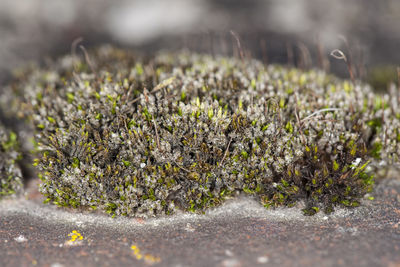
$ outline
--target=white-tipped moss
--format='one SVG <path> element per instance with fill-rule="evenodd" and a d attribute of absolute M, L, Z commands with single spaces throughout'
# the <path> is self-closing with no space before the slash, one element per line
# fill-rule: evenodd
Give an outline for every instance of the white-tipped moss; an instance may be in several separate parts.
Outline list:
<path fill-rule="evenodd" d="M 45 69 L 37 69 L 24 76 L 15 88 L 21 97 L 16 101 L 25 107 L 25 115 L 36 128 L 38 148 L 37 166 L 42 180 L 40 191 L 47 197 L 47 201 L 61 206 L 84 207 L 103 210 L 114 215 L 126 215 L 147 216 L 172 213 L 178 208 L 191 211 L 200 211 L 218 204 L 233 192 L 240 191 L 256 196 L 265 206 L 292 205 L 301 198 L 307 202 L 306 214 L 313 214 L 321 209 L 330 213 L 335 205 L 357 206 L 359 198 L 372 189 L 373 177 L 364 169 L 378 160 L 397 163 L 399 155 L 399 122 L 398 98 L 391 95 L 375 95 L 368 86 L 342 81 L 319 71 L 303 71 L 275 66 L 265 66 L 257 61 L 183 53 L 173 54 L 163 53 L 143 61 L 127 52 L 104 46 L 90 54 L 91 67 L 81 58 L 63 57 Z"/>
<path fill-rule="evenodd" d="M 21 154 L 19 152 L 19 147 L 17 139 L 17 136 L 14 132 L 6 130 L 1 124 L 0 127 L 0 199 L 6 196 L 15 195 L 13 194 L 21 193 L 23 187 L 22 182 L 22 174 L 17 162 L 21 158 Z"/>

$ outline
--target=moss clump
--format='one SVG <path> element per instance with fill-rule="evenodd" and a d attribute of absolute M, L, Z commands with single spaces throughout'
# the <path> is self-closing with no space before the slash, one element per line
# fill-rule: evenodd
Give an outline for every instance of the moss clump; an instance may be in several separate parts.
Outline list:
<path fill-rule="evenodd" d="M 14 132 L 8 131 L 0 124 L 0 199 L 6 196 L 12 195 L 18 193 L 22 192 L 22 180 L 21 182 L 22 175 L 17 163 L 21 156 L 19 152 L 19 147 L 17 139 L 17 136 Z"/>
<path fill-rule="evenodd" d="M 36 128 L 39 155 L 34 164 L 39 168 L 42 182 L 40 190 L 50 202 L 63 206 L 100 209 L 114 215 L 148 216 L 172 213 L 178 209 L 200 211 L 219 204 L 233 192 L 244 192 L 254 195 L 267 207 L 292 204 L 303 199 L 307 206 L 304 213 L 313 214 L 321 210 L 330 213 L 336 205 L 352 207 L 359 205 L 359 198 L 372 190 L 373 178 L 368 169 L 378 161 L 397 162 L 399 155 L 399 133 L 398 98 L 374 94 L 368 86 L 354 85 L 317 71 L 306 72 L 274 66 L 266 66 L 255 60 L 241 61 L 236 59 L 184 53 L 176 54 L 163 53 L 143 61 L 128 52 L 103 46 L 89 55 L 91 63 L 87 64 L 84 58 L 67 56 L 60 59 L 46 69 L 37 69 L 22 77 L 13 89 L 21 96 L 24 113 Z"/>
<path fill-rule="evenodd" d="M 398 75 L 396 66 L 390 65 L 382 65 L 373 68 L 368 71 L 368 74 L 367 79 L 368 83 L 372 85 L 374 89 L 382 91 L 386 91 L 388 87 L 389 87 L 391 83 L 396 83 L 398 80 Z"/>

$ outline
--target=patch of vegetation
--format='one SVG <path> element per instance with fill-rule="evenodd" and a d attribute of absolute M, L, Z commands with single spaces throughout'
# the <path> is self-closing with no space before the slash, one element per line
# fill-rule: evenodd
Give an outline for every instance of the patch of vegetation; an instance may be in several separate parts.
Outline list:
<path fill-rule="evenodd" d="M 387 89 L 390 85 L 392 83 L 397 83 L 398 79 L 398 75 L 396 66 L 390 65 L 380 65 L 382 66 L 377 66 L 368 71 L 367 82 L 375 89 L 381 91 L 387 91 Z"/>
<path fill-rule="evenodd" d="M 266 208 L 283 205 L 290 206 L 302 199 L 306 204 L 305 214 L 310 215 L 322 210 L 330 214 L 335 206 L 356 207 L 364 194 L 371 191 L 374 181 L 371 169 L 375 164 L 398 162 L 400 141 L 399 134 L 398 97 L 376 94 L 367 86 L 343 81 L 319 71 L 303 71 L 275 66 L 265 66 L 257 61 L 183 53 L 175 54 L 161 53 L 149 59 L 142 60 L 128 52 L 104 46 L 84 58 L 65 56 L 44 69 L 34 69 L 23 75 L 13 88 L 18 95 L 18 106 L 36 129 L 37 157 L 34 164 L 40 172 L 41 185 L 39 190 L 47 197 L 46 201 L 61 206 L 99 209 L 113 215 L 148 216 L 173 213 L 178 209 L 196 212 L 218 205 L 235 191 L 255 195 Z"/>
<path fill-rule="evenodd" d="M 21 155 L 19 151 L 19 147 L 18 143 L 17 136 L 14 132 L 8 131 L 0 124 L 0 199 L 6 196 L 13 195 L 22 191 L 23 186 L 21 181 L 22 177 L 21 171 L 17 165 L 17 161 L 21 159 Z"/>

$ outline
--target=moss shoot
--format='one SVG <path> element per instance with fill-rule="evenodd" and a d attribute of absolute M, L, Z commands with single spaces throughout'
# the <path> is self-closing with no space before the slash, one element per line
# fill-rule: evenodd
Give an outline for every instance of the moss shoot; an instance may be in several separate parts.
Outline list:
<path fill-rule="evenodd" d="M 21 156 L 17 139 L 17 135 L 13 132 L 5 130 L 7 129 L 2 125 L 0 125 L 0 199 L 4 197 L 16 194 L 21 192 L 23 187 L 22 182 L 22 176 L 21 171 L 17 164 L 17 161 L 20 160 Z"/>
<path fill-rule="evenodd" d="M 329 214 L 337 206 L 354 207 L 360 205 L 359 199 L 372 190 L 374 182 L 372 171 L 374 166 L 399 162 L 400 120 L 398 92 L 394 90 L 389 95 L 375 94 L 368 86 L 340 80 L 320 71 L 303 71 L 275 66 L 266 66 L 255 60 L 245 60 L 188 53 L 160 53 L 153 57 L 141 59 L 129 52 L 102 46 L 85 57 L 64 56 L 44 69 L 35 68 L 21 76 L 12 88 L 18 95 L 19 109 L 36 130 L 37 156 L 34 163 L 42 181 L 40 192 L 46 196 L 46 201 L 61 206 L 99 209 L 113 215 L 144 216 L 171 214 L 178 209 L 196 212 L 215 206 L 234 193 L 242 192 L 255 196 L 265 207 L 290 206 L 301 200 L 306 203 L 305 214 L 310 215 L 322 210 Z"/>

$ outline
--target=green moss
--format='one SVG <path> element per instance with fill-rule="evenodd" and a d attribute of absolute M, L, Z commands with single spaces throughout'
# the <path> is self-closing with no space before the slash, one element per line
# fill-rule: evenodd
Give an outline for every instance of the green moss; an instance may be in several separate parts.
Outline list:
<path fill-rule="evenodd" d="M 388 65 L 384 65 L 380 66 L 377 66 L 368 71 L 367 81 L 377 90 L 382 91 L 387 91 L 388 88 L 391 83 L 396 83 L 398 78 L 396 68 L 396 66 Z"/>
<path fill-rule="evenodd" d="M 399 158 L 399 133 L 400 121 L 394 108 L 388 109 L 390 95 L 376 95 L 366 86 L 353 84 L 317 71 L 304 71 L 273 66 L 266 66 L 255 60 L 241 60 L 192 54 L 159 54 L 148 60 L 142 60 L 124 51 L 103 46 L 89 55 L 98 72 L 93 75 L 86 66 L 84 59 L 75 58 L 75 65 L 66 66 L 69 56 L 56 61 L 53 76 L 63 78 L 55 81 L 46 78 L 51 70 L 36 70 L 17 83 L 16 90 L 21 97 L 16 100 L 27 107 L 23 114 L 37 129 L 36 141 L 41 151 L 36 162 L 42 182 L 40 190 L 46 197 L 46 202 L 64 206 L 100 209 L 112 215 L 149 216 L 174 213 L 178 209 L 194 212 L 202 212 L 221 203 L 235 191 L 253 195 L 267 208 L 283 205 L 292 206 L 300 199 L 306 202 L 305 214 L 311 215 L 323 210 L 328 213 L 333 212 L 335 206 L 356 207 L 364 194 L 371 191 L 374 183 L 372 171 L 379 161 L 394 162 Z M 39 84 L 28 94 L 32 84 Z"/>
<path fill-rule="evenodd" d="M 371 151 L 371 156 L 375 158 L 376 159 L 380 159 L 381 157 L 381 152 L 383 145 L 381 142 L 376 142 L 374 143 L 373 143 Z"/>
<path fill-rule="evenodd" d="M 18 161 L 21 159 L 21 155 L 19 151 L 19 145 L 18 138 L 17 134 L 11 131 L 6 130 L 1 124 L 0 127 L 0 199 L 3 197 L 13 195 L 17 193 L 21 193 L 23 188 L 22 181 L 22 176 L 21 171 L 18 165 Z"/>

